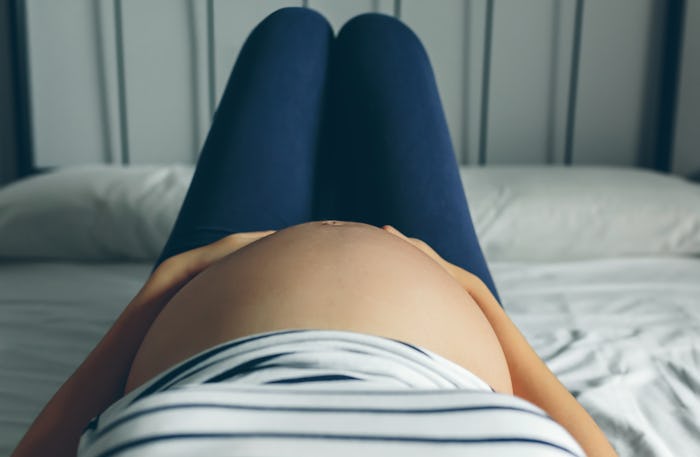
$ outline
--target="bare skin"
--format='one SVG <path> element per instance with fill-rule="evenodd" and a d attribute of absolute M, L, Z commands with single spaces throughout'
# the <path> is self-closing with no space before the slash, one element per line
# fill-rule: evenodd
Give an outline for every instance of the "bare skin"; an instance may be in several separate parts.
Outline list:
<path fill-rule="evenodd" d="M 475 301 L 445 269 L 421 250 L 383 229 L 362 223 L 333 221 L 316 221 L 286 228 L 246 246 L 211 265 L 184 286 L 167 304 L 150 327 L 134 359 L 125 388 L 128 392 L 170 366 L 213 345 L 250 334 L 288 328 L 313 328 L 355 331 L 393 338 L 427 348 L 475 373 L 499 392 L 513 393 L 505 356 L 493 329 Z"/>

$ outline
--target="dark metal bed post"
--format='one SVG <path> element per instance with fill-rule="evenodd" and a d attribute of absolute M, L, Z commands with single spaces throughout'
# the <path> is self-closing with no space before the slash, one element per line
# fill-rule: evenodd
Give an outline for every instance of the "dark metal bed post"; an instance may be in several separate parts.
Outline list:
<path fill-rule="evenodd" d="M 402 9 L 401 0 L 394 0 L 393 9 L 393 14 L 397 19 L 401 19 L 401 11 Z"/>
<path fill-rule="evenodd" d="M 580 59 L 584 8 L 583 0 L 576 0 L 573 37 L 573 46 L 570 65 L 570 73 L 568 93 L 564 158 L 564 165 L 572 165 L 573 161 L 573 148 L 576 112 L 578 89 L 578 83 Z"/>
<path fill-rule="evenodd" d="M 12 53 L 12 72 L 15 107 L 14 107 L 17 132 L 17 155 L 16 159 L 17 171 L 17 179 L 29 175 L 36 171 L 34 161 L 31 127 L 29 88 L 28 41 L 26 30 L 26 8 L 23 0 L 11 0 L 10 5 L 10 30 Z"/>
<path fill-rule="evenodd" d="M 667 7 L 664 27 L 660 73 L 659 96 L 659 105 L 656 144 L 653 152 L 652 165 L 655 170 L 666 172 L 670 172 L 672 161 L 674 128 L 675 124 L 677 100 L 677 94 L 683 36 L 683 22 L 685 10 L 685 0 L 666 0 Z"/>
<path fill-rule="evenodd" d="M 113 3 L 115 23 L 115 42 L 117 62 L 117 71 L 118 93 L 121 145 L 121 163 L 127 166 L 130 162 L 130 157 L 127 108 L 126 93 L 126 80 L 125 67 L 124 46 L 123 25 L 122 12 L 123 12 L 121 0 L 114 0 Z"/>
<path fill-rule="evenodd" d="M 208 88 L 209 122 L 213 119 L 216 108 L 216 45 L 215 41 L 214 0 L 207 0 L 206 7 L 207 31 L 207 56 Z"/>
<path fill-rule="evenodd" d="M 487 0 L 484 39 L 484 50 L 482 66 L 482 88 L 480 112 L 480 122 L 478 160 L 478 165 L 485 165 L 487 161 L 488 135 L 488 124 L 490 84 L 491 60 L 493 29 L 494 0 Z"/>

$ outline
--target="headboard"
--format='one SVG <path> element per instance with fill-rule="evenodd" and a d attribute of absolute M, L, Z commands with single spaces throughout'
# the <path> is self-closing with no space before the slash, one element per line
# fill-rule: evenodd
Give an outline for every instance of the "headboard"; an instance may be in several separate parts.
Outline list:
<path fill-rule="evenodd" d="M 12 107 L 17 139 L 14 154 L 17 178 L 45 168 L 85 163 L 151 163 L 194 162 L 203 141 L 212 115 L 240 46 L 257 22 L 279 7 L 294 5 L 315 8 L 328 18 L 336 31 L 350 17 L 369 10 L 395 15 L 414 29 L 423 42 L 432 61 L 458 161 L 465 164 L 536 163 L 638 166 L 689 175 L 700 169 L 699 137 L 687 119 L 695 119 L 700 108 L 696 87 L 698 64 L 691 51 L 700 38 L 688 22 L 700 23 L 700 3 L 675 0 L 440 0 L 180 0 L 76 0 L 57 2 L 42 0 L 12 0 L 4 13 L 11 26 L 13 92 L 17 100 Z"/>

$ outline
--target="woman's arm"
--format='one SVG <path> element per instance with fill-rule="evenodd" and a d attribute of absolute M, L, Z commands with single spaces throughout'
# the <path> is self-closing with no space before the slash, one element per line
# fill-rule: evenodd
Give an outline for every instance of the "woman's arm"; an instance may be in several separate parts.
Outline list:
<path fill-rule="evenodd" d="M 70 378 L 64 383 L 37 417 L 13 453 L 12 457 L 41 456 L 75 456 L 81 432 L 90 419 L 98 414 L 123 395 L 124 387 L 133 360 L 151 324 L 166 304 L 191 278 L 216 261 L 274 231 L 248 232 L 231 235 L 209 245 L 179 254 L 166 260 L 156 269 L 136 296 L 127 306 L 110 329 Z"/>
<path fill-rule="evenodd" d="M 476 302 L 493 328 L 504 352 L 510 373 L 514 395 L 529 401 L 545 411 L 574 437 L 589 456 L 613 456 L 617 455 L 601 430 L 587 412 L 561 383 L 540 358 L 505 312 L 488 288 L 477 276 L 443 259 L 426 243 L 419 239 L 407 237 L 391 226 L 384 226 L 384 229 L 408 241 L 435 260 L 456 279 Z"/>

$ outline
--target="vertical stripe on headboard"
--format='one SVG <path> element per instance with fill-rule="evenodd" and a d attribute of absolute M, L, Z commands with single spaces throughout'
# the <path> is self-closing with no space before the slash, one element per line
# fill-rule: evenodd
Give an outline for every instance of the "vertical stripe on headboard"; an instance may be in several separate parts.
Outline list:
<path fill-rule="evenodd" d="M 121 164 L 130 164 L 129 140 L 128 129 L 128 118 L 126 88 L 123 27 L 123 15 L 122 0 L 113 0 L 115 24 L 115 37 L 117 69 L 119 118 L 119 124 L 121 143 Z"/>
<path fill-rule="evenodd" d="M 493 18 L 494 0 L 486 0 L 486 14 L 484 40 L 484 48 L 482 68 L 482 84 L 480 114 L 479 149 L 478 164 L 482 165 L 486 163 L 488 140 L 488 123 L 491 71 L 492 38 L 493 36 Z"/>
<path fill-rule="evenodd" d="M 571 61 L 570 78 L 568 88 L 568 101 L 566 121 L 566 131 L 565 148 L 564 163 L 571 166 L 573 159 L 573 142 L 575 123 L 576 105 L 578 90 L 578 80 L 580 60 L 581 35 L 582 31 L 583 13 L 583 0 L 576 0 L 576 4 L 574 24 L 574 35 L 573 49 L 571 55 Z"/>
<path fill-rule="evenodd" d="M 401 19 L 401 1 L 403 0 L 394 0 L 393 10 L 393 14 L 395 18 Z"/>
<path fill-rule="evenodd" d="M 12 0 L 9 4 L 9 10 L 10 32 L 11 36 L 10 43 L 13 47 L 11 55 L 12 63 L 12 73 L 11 90 L 14 95 L 14 121 L 16 132 L 17 155 L 14 161 L 17 171 L 17 177 L 22 177 L 35 172 L 35 165 L 33 159 L 33 144 L 31 124 L 29 76 L 27 32 L 26 9 L 24 1 L 20 0 Z"/>
<path fill-rule="evenodd" d="M 214 0 L 207 0 L 207 65 L 208 87 L 208 95 L 209 113 L 211 119 L 213 117 L 216 107 L 216 44 L 214 32 Z"/>
<path fill-rule="evenodd" d="M 660 81 L 657 138 L 655 147 L 654 162 L 650 165 L 655 169 L 667 172 L 671 170 L 674 129 L 677 109 L 677 97 L 679 77 L 680 59 L 684 24 L 685 0 L 666 0 L 667 6 L 663 37 L 663 46 L 661 62 L 661 74 Z"/>

